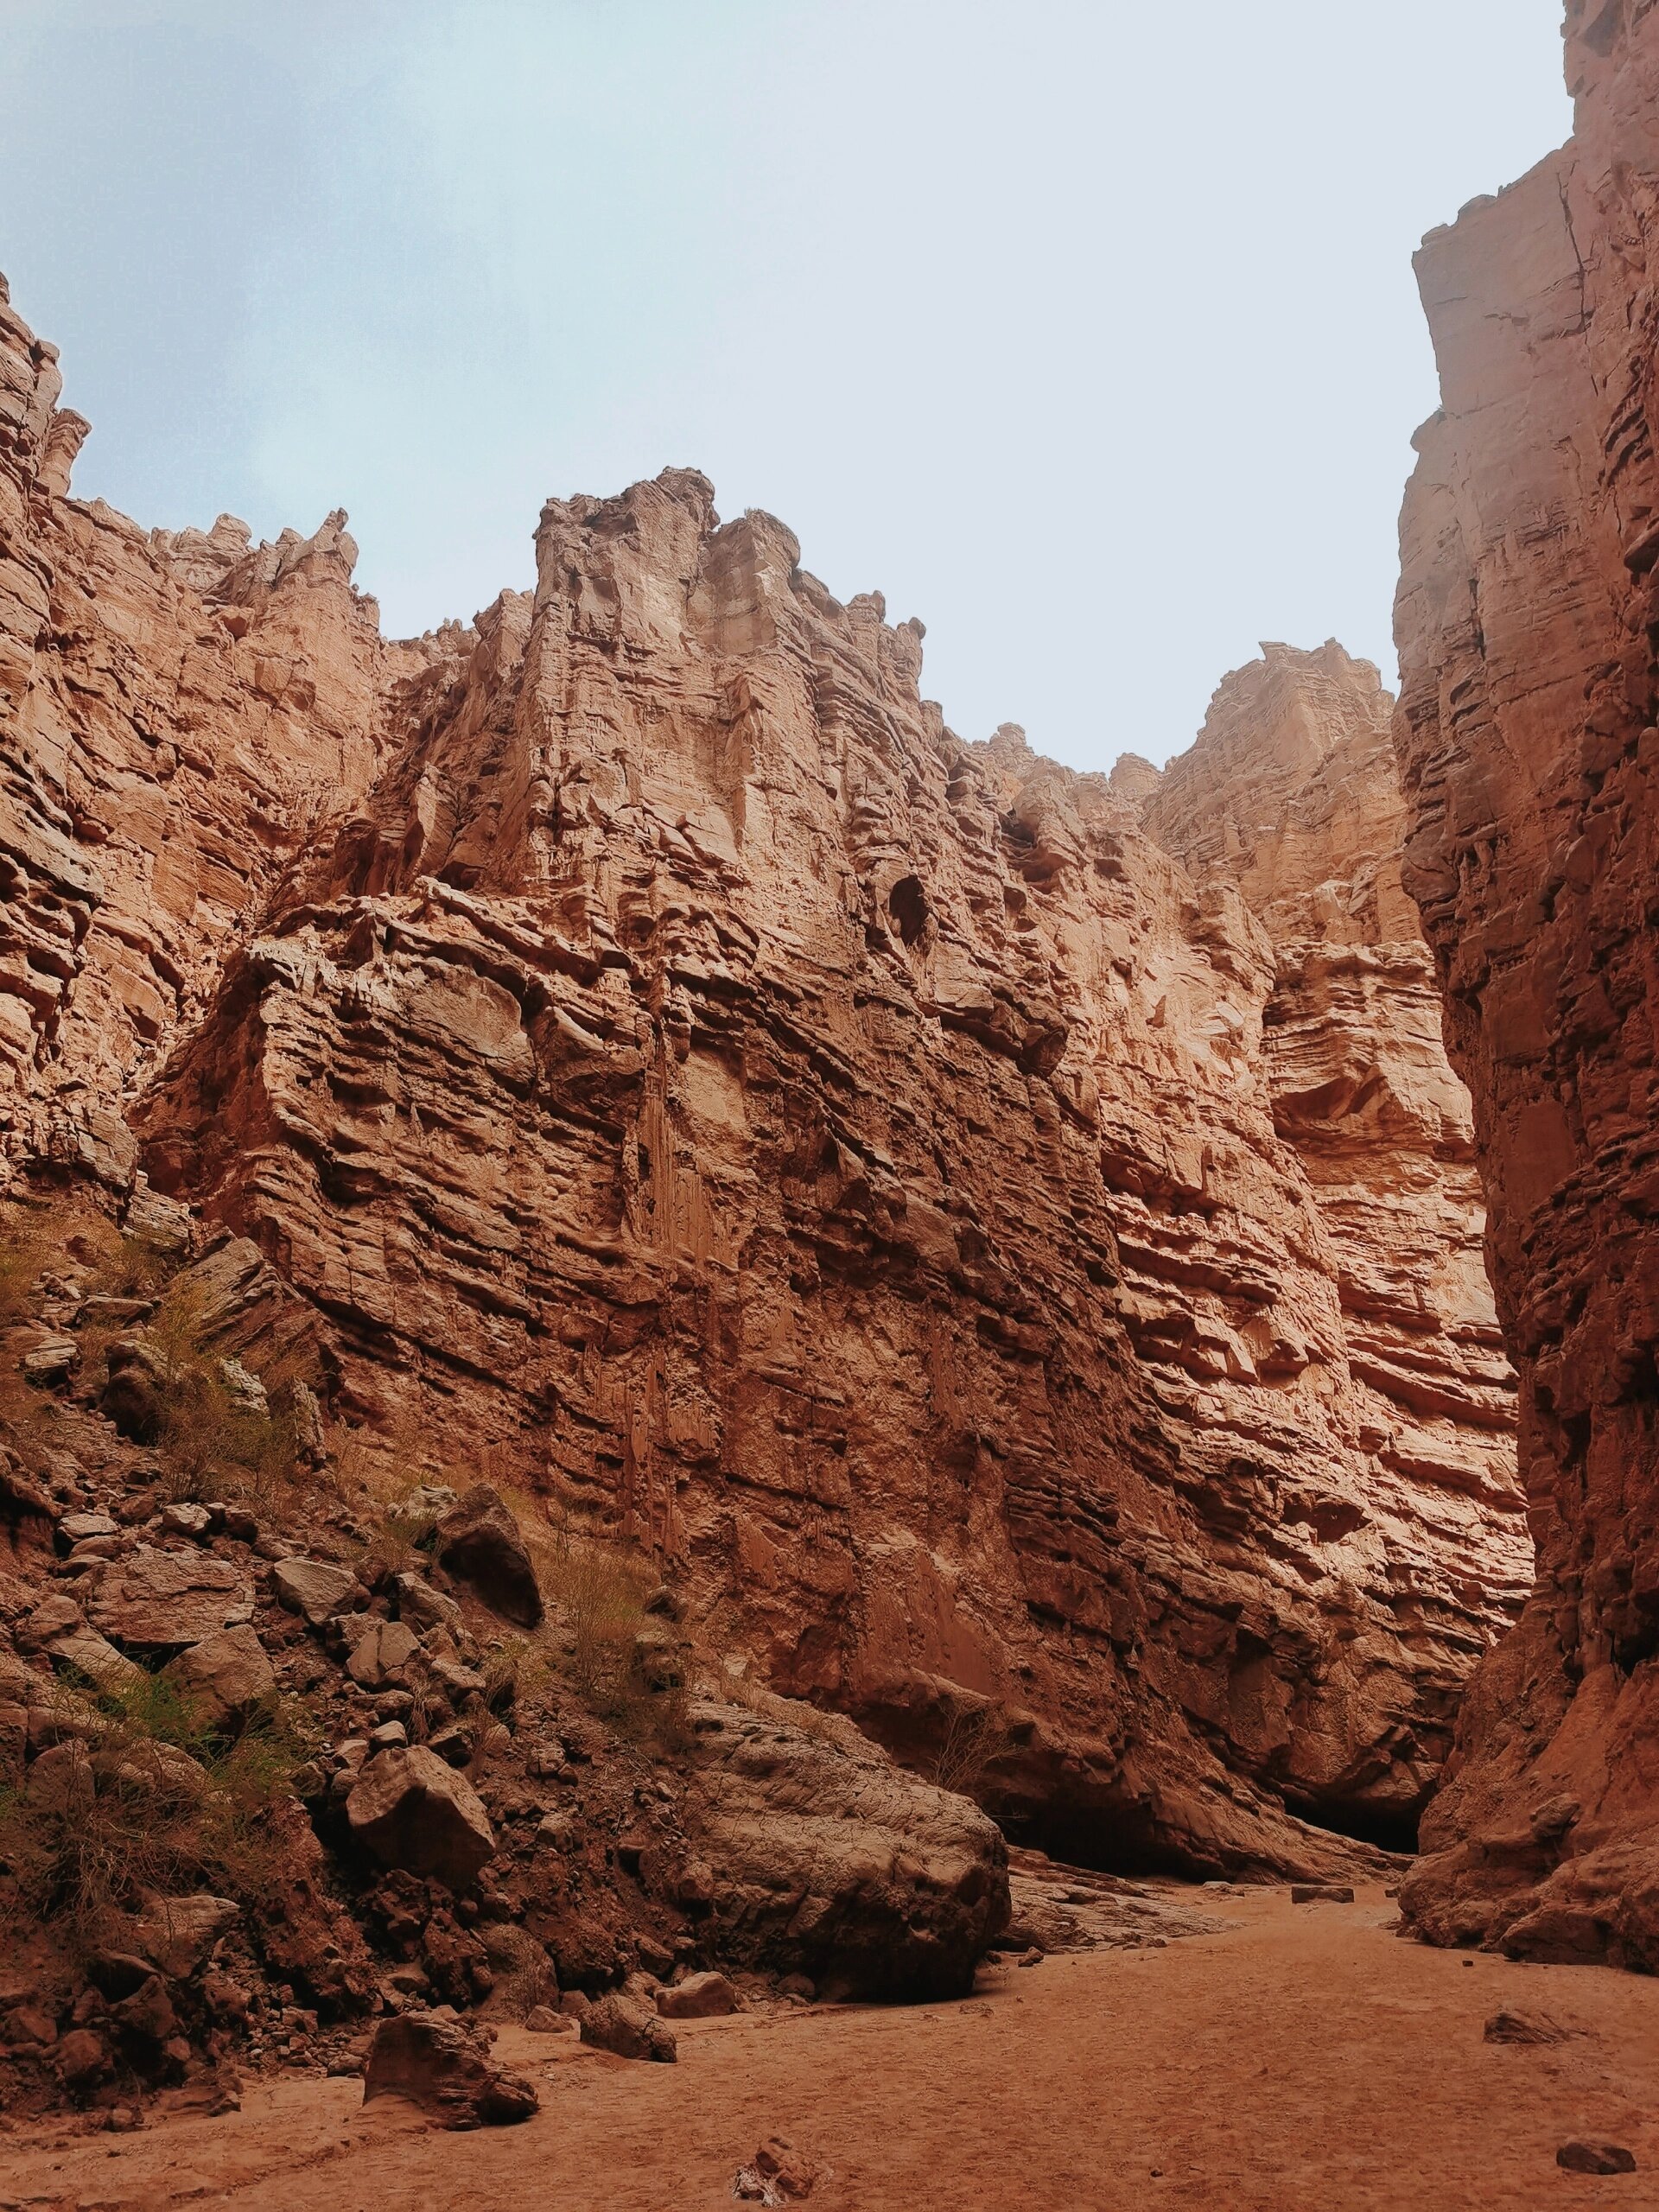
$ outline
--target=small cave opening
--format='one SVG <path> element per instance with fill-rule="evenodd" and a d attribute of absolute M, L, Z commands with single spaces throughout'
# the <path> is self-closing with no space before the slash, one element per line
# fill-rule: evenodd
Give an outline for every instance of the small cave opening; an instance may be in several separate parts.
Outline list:
<path fill-rule="evenodd" d="M 930 912 L 924 889 L 919 879 L 912 874 L 900 879 L 892 888 L 887 898 L 888 910 L 906 946 L 913 947 L 919 940 L 928 923 Z"/>
<path fill-rule="evenodd" d="M 1309 1826 L 1395 1853 L 1415 1855 L 1419 1849 L 1419 1829 L 1427 1799 L 1405 1806 L 1384 1806 L 1336 1801 L 1302 1802 L 1287 1798 L 1287 1810 Z"/>

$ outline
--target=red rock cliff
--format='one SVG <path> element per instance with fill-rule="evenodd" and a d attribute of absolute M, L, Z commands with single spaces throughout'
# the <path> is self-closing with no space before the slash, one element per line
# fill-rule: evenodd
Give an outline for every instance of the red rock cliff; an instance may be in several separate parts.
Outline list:
<path fill-rule="evenodd" d="M 719 524 L 706 480 L 677 470 L 612 499 L 550 503 L 541 520 L 537 588 L 410 647 L 383 645 L 340 526 L 254 550 L 237 526 L 150 538 L 52 480 L 46 351 L 10 321 L 10 695 L 0 743 L 21 811 L 6 831 L 13 1160 L 76 1159 L 121 1188 L 136 1131 L 153 1179 L 253 1236 L 321 1315 L 336 1376 L 333 1418 L 391 1452 L 462 1470 L 479 1459 L 672 1560 L 705 1618 L 785 1688 L 836 1703 L 918 1755 L 989 1700 L 1007 1716 L 996 1796 L 1033 1833 L 1099 1859 L 1319 1867 L 1337 1847 L 1294 1816 L 1392 1836 L 1409 1827 L 1444 1756 L 1462 1681 L 1518 1600 L 1522 1547 L 1506 1452 L 1512 1406 L 1475 1267 L 1464 1102 L 1445 1069 L 1392 878 L 1381 691 L 1344 656 L 1273 658 L 1224 692 L 1206 734 L 1255 858 L 1249 870 L 1210 853 L 1175 772 L 1081 777 L 1033 755 L 1017 729 L 967 746 L 920 696 L 921 626 L 889 626 L 878 595 L 836 603 L 769 516 Z"/>
<path fill-rule="evenodd" d="M 1405 1906 L 1418 1927 L 1440 1941 L 1489 1941 L 1529 1957 L 1617 1959 L 1659 1968 L 1659 1082 L 1653 1043 L 1659 915 L 1659 482 L 1654 453 L 1659 256 L 1659 10 L 1649 0 L 1577 0 L 1567 9 L 1567 67 L 1577 128 L 1566 149 L 1424 243 L 1418 270 L 1440 362 L 1444 410 L 1423 430 L 1402 524 L 1403 573 L 1396 617 L 1405 681 L 1396 730 L 1411 821 L 1404 882 L 1420 905 L 1441 975 L 1452 1056 L 1472 1090 L 1499 1304 L 1522 1381 L 1522 1463 L 1538 1556 L 1538 1584 L 1519 1628 L 1482 1670 L 1464 1710 L 1451 1779 L 1425 1826 L 1434 1855 L 1408 1886 Z"/>

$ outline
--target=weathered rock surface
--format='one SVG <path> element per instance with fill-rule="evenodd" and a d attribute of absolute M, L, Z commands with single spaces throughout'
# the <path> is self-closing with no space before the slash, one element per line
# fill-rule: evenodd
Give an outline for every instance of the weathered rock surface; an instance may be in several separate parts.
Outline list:
<path fill-rule="evenodd" d="M 276 1677 L 256 1630 L 249 1624 L 241 1624 L 206 1637 L 172 1662 L 168 1672 L 203 1720 L 220 1726 L 240 1720 L 276 1693 Z"/>
<path fill-rule="evenodd" d="M 380 2022 L 375 2030 L 364 2075 L 364 2104 L 385 2094 L 413 2101 L 441 2126 L 457 2130 L 520 2122 L 534 2115 L 540 2103 L 536 2088 L 524 2077 L 500 2066 L 490 2058 L 487 2035 L 466 2023 L 425 2010 L 411 2011 Z"/>
<path fill-rule="evenodd" d="M 195 1551 L 164 1551 L 141 1545 L 102 1578 L 90 1605 L 92 1625 L 118 1643 L 154 1649 L 181 1649 L 200 1643 L 225 1629 L 248 1622 L 251 1614 L 251 1592 L 234 1565 Z"/>
<path fill-rule="evenodd" d="M 739 1707 L 701 1700 L 692 1709 L 702 1754 L 691 1783 L 690 1819 L 712 1878 L 706 1885 L 722 1955 L 756 1967 L 806 1974 L 841 1995 L 914 1997 L 958 1995 L 971 1988 L 975 1963 L 1007 1919 L 1007 1852 L 995 1826 L 967 1799 L 931 1787 L 894 1764 L 846 1722 L 782 1710 L 775 1719 Z M 808 1735 L 799 1723 L 810 1717 L 819 1732 Z"/>
<path fill-rule="evenodd" d="M 1527 1957 L 1611 1959 L 1659 1969 L 1659 1071 L 1655 1054 L 1655 946 L 1659 944 L 1659 475 L 1653 452 L 1659 308 L 1659 12 L 1631 0 L 1572 0 L 1566 51 L 1576 130 L 1566 149 L 1426 240 L 1417 267 L 1440 365 L 1443 410 L 1424 428 L 1402 526 L 1403 575 L 1395 613 L 1404 677 L 1397 732 L 1411 826 L 1404 874 L 1437 956 L 1452 1058 L 1471 1089 L 1498 1305 L 1521 1378 L 1521 1452 L 1539 1576 L 1521 1625 L 1478 1674 L 1459 1719 L 1458 1748 L 1423 1834 L 1433 1854 L 1403 1888 L 1402 1908 L 1420 1931 L 1440 1942 L 1488 1942 Z"/>
<path fill-rule="evenodd" d="M 534 1628 L 543 1618 L 543 1606 L 532 1562 L 515 1519 L 498 1494 L 486 1485 L 477 1485 L 437 1521 L 435 1534 L 435 1554 L 447 1572 L 470 1583 L 495 1612 L 521 1626 Z"/>
<path fill-rule="evenodd" d="M 1081 777 L 1035 757 L 1015 728 L 963 745 L 920 694 L 921 625 L 888 625 L 879 594 L 836 602 L 770 516 L 719 524 L 705 479 L 673 469 L 614 499 L 549 503 L 535 588 L 410 646 L 382 642 L 340 518 L 255 550 L 238 524 L 155 536 L 64 496 L 70 435 L 49 355 L 6 308 L 4 820 L 7 1158 L 76 1166 L 145 1203 L 186 1198 L 232 1231 L 213 1266 L 274 1268 L 315 1312 L 337 1421 L 445 1476 L 478 1462 L 653 1554 L 781 1688 L 841 1707 L 922 1762 L 987 1711 L 1007 1719 L 983 1792 L 1075 1857 L 1338 1872 L 1348 1848 L 1295 1819 L 1403 1837 L 1443 1757 L 1459 1682 L 1511 1602 L 1518 1546 L 1502 1468 L 1509 1401 L 1472 1273 L 1465 1137 L 1374 830 L 1342 779 L 1376 768 L 1379 696 L 1335 667 L 1298 695 L 1319 764 L 1284 746 L 1277 676 L 1211 729 L 1255 858 L 1231 876 L 1145 762 Z M 1246 803 L 1249 746 L 1261 750 L 1265 796 Z"/>
<path fill-rule="evenodd" d="M 672 2063 L 677 2060 L 677 2044 L 672 2030 L 642 2002 L 621 1993 L 610 1993 L 586 2008 L 580 2020 L 580 2037 L 583 2042 L 622 2058 Z"/>
<path fill-rule="evenodd" d="M 471 1784 L 423 1745 L 385 1751 L 368 1764 L 346 1799 L 347 1816 L 353 1836 L 387 1865 L 416 1874 L 435 1876 L 454 1891 L 467 1890 L 495 1850 L 495 1838 L 486 1810 Z"/>

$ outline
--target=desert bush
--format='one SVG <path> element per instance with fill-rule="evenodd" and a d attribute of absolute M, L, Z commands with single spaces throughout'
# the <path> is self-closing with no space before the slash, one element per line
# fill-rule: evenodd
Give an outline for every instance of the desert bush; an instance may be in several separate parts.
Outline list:
<path fill-rule="evenodd" d="M 680 1749 L 689 1734 L 686 1686 L 652 1688 L 643 1662 L 639 1640 L 654 1624 L 645 1603 L 661 1577 L 639 1554 L 580 1535 L 563 1523 L 550 1522 L 537 1503 L 508 1489 L 505 1492 L 531 1553 L 550 1616 L 518 1658 L 519 1673 L 534 1660 L 563 1677 L 588 1709 L 632 1738 L 654 1741 L 661 1749 Z"/>
<path fill-rule="evenodd" d="M 155 1443 L 165 1490 L 174 1499 L 195 1501 L 227 1493 L 249 1497 L 257 1505 L 269 1506 L 295 1479 L 296 1453 L 293 1421 L 286 1412 L 274 1408 L 261 1414 L 243 1405 L 221 1374 L 218 1359 L 203 1347 L 199 1313 L 188 1295 L 178 1292 L 164 1296 L 145 1338 L 152 1359 L 156 1413 Z"/>
<path fill-rule="evenodd" d="M 25 1908 L 52 1929 L 73 1953 L 107 1941 L 124 1915 L 150 1901 L 208 1885 L 247 1903 L 257 1900 L 273 1884 L 278 1848 L 266 1817 L 291 1791 L 294 1773 L 315 1746 L 295 1707 L 273 1700 L 228 1740 L 207 1723 L 197 1704 L 164 1676 L 142 1674 L 119 1683 L 64 1694 L 86 1735 L 94 1794 L 67 1804 L 47 1798 L 29 1774 L 21 1785 L 0 1793 L 0 1863 L 9 1870 Z"/>
<path fill-rule="evenodd" d="M 1007 1715 L 1001 1705 L 994 1701 L 980 1707 L 957 1707 L 950 1713 L 932 1766 L 931 1778 L 941 1789 L 975 1797 L 984 1783 L 989 1768 L 1008 1751 L 1012 1739 Z"/>
<path fill-rule="evenodd" d="M 158 1245 L 138 1232 L 124 1231 L 112 1235 L 105 1250 L 93 1266 L 88 1289 L 94 1294 L 129 1299 L 158 1297 L 177 1270 L 178 1260 Z"/>

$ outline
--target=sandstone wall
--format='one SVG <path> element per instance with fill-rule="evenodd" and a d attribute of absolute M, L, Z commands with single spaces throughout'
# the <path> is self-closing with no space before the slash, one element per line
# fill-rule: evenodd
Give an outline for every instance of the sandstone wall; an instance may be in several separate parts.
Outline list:
<path fill-rule="evenodd" d="M 570 1516 L 671 1557 L 709 1624 L 786 1690 L 838 1704 L 918 1757 L 993 1704 L 1011 1731 L 994 1787 L 1033 1836 L 1112 1862 L 1326 1866 L 1338 1847 L 1294 1815 L 1393 1837 L 1408 1831 L 1444 1756 L 1461 1683 L 1517 1602 L 1524 1547 L 1507 1459 L 1511 1401 L 1474 1267 L 1467 1135 L 1370 798 L 1356 811 L 1348 779 L 1387 770 L 1376 679 L 1329 652 L 1245 672 L 1211 716 L 1250 869 L 1208 851 L 1177 773 L 1080 777 L 1033 755 L 1017 729 L 963 745 L 920 695 L 921 625 L 889 626 L 879 595 L 834 601 L 769 516 L 719 524 L 706 480 L 677 470 L 613 499 L 550 503 L 541 520 L 537 588 L 409 647 L 382 644 L 342 524 L 255 550 L 238 526 L 151 537 L 48 480 L 43 352 L 18 324 L 10 342 L 28 451 L 0 553 L 24 577 L 0 756 L 32 811 L 3 834 L 18 956 L 10 1157 L 80 1159 L 120 1185 L 135 1131 L 152 1179 L 251 1236 L 321 1314 L 334 1373 L 334 1421 L 399 1459 L 514 1478 Z M 62 946 L 43 1001 L 28 947 L 55 928 Z"/>
<path fill-rule="evenodd" d="M 1405 680 L 1396 732 L 1411 819 L 1405 876 L 1436 951 L 1453 1058 L 1473 1092 L 1498 1300 L 1522 1381 L 1521 1453 L 1540 1574 L 1521 1627 L 1483 1669 L 1465 1708 L 1451 1779 L 1425 1827 L 1436 1853 L 1405 1892 L 1415 1923 L 1440 1941 L 1487 1940 L 1535 1957 L 1612 1957 L 1659 1967 L 1659 1788 L 1654 1777 L 1659 1724 L 1659 1089 L 1653 1043 L 1659 883 L 1658 484 L 1653 453 L 1659 226 L 1659 10 L 1648 0 L 1577 0 L 1568 10 L 1567 60 L 1577 130 L 1565 150 L 1425 241 L 1418 271 L 1440 364 L 1444 410 L 1423 429 L 1402 528 L 1403 572 L 1396 616 Z"/>

